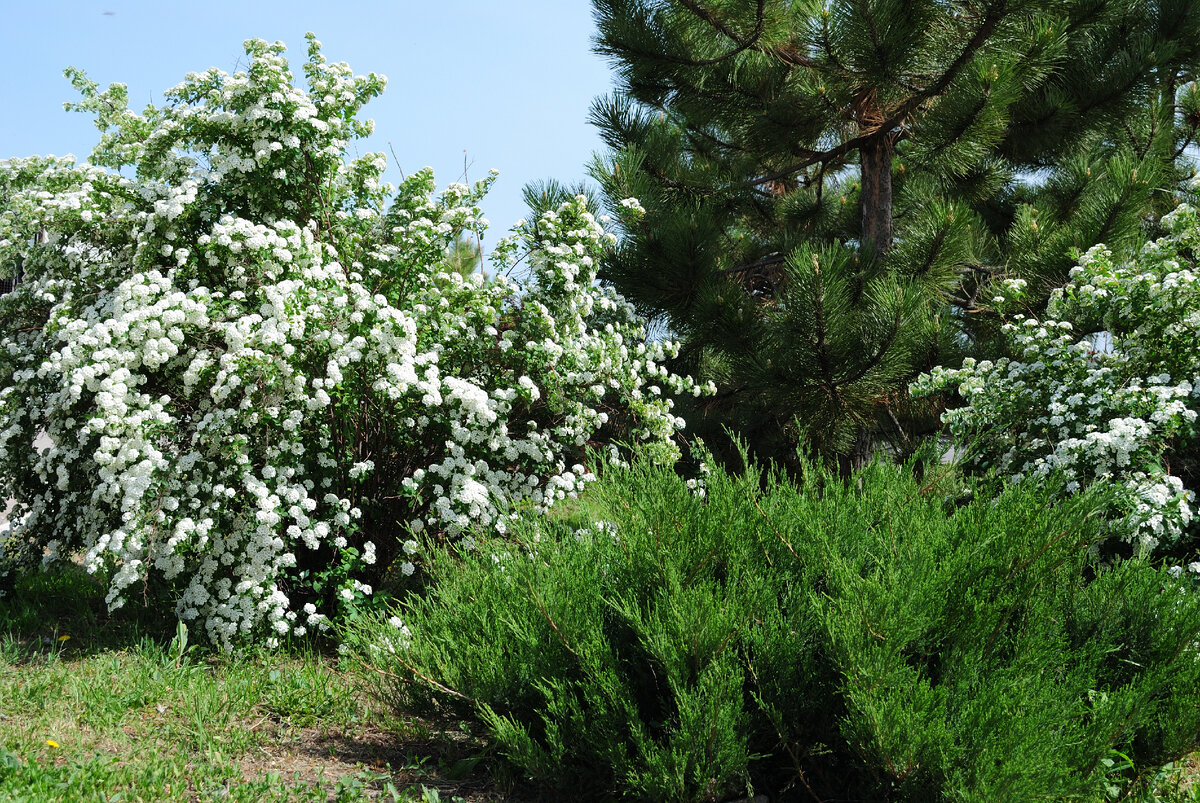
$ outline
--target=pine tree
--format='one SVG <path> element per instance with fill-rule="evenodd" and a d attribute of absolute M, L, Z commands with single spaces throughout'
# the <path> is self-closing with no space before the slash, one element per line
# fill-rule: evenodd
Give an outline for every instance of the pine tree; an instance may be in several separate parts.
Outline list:
<path fill-rule="evenodd" d="M 481 271 L 486 279 L 486 271 L 481 270 L 482 256 L 481 244 L 478 236 L 464 233 L 459 235 L 447 251 L 446 264 L 447 269 L 466 278 L 477 271 Z"/>
<path fill-rule="evenodd" d="M 902 446 L 920 414 L 907 401 L 906 385 L 917 371 L 967 348 L 987 349 L 995 322 L 986 313 L 989 281 L 1024 278 L 1034 307 L 1068 274 L 1072 249 L 1132 243 L 1174 202 L 1188 173 L 1180 159 L 1200 124 L 1200 102 L 1192 79 L 1200 50 L 1200 3 L 1186 0 L 594 0 L 599 52 L 614 61 L 619 91 L 595 104 L 592 117 L 612 151 L 592 166 L 611 209 L 623 215 L 627 235 L 601 274 L 682 342 L 681 367 L 717 380 L 722 392 L 703 409 L 689 411 L 693 429 L 733 425 L 763 453 L 788 454 L 797 440 L 848 467 L 862 461 L 882 436 Z M 647 214 L 636 220 L 618 201 L 638 197 Z"/>

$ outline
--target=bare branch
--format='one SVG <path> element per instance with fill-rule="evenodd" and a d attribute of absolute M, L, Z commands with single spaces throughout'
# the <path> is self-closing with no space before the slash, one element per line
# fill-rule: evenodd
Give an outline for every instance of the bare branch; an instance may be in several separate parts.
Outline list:
<path fill-rule="evenodd" d="M 738 273 L 751 271 L 759 268 L 772 266 L 782 264 L 786 261 L 786 256 L 779 252 L 775 252 L 755 262 L 746 265 L 730 268 L 722 269 L 720 273 Z"/>

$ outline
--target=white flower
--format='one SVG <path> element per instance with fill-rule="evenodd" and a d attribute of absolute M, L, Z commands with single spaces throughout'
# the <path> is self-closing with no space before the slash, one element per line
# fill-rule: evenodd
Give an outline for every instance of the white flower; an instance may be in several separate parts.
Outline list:
<path fill-rule="evenodd" d="M 278 46 L 252 39 L 247 45 L 253 70 L 232 76 L 212 72 L 187 78 L 152 117 L 117 117 L 116 127 L 135 125 L 112 142 L 135 140 L 158 160 L 154 181 L 65 160 L 0 161 L 0 180 L 20 187 L 0 223 L 0 249 L 16 241 L 8 232 L 43 227 L 65 244 L 88 218 L 106 223 L 86 230 L 88 246 L 69 247 L 28 268 L 22 289 L 47 319 L 19 336 L 0 331 L 0 349 L 15 367 L 0 376 L 0 486 L 46 489 L 17 514 L 40 558 L 52 560 L 78 549 L 89 571 L 114 564 L 107 599 L 114 609 L 153 574 L 179 585 L 177 610 L 226 650 L 250 639 L 331 628 L 312 602 L 294 609 L 312 591 L 297 570 L 315 550 L 355 548 L 362 559 L 338 593 L 349 601 L 381 573 L 371 533 L 400 522 L 474 548 L 473 532 L 507 529 L 502 510 L 525 504 L 539 515 L 591 479 L 579 460 L 617 407 L 635 423 L 631 432 L 664 460 L 674 459 L 676 418 L 664 394 L 716 392 L 662 368 L 675 345 L 648 342 L 629 304 L 596 283 L 596 266 L 610 239 L 579 197 L 562 204 L 499 252 L 498 263 L 527 250 L 532 278 L 525 284 L 443 276 L 441 255 L 455 231 L 487 225 L 475 203 L 485 187 L 452 186 L 436 197 L 431 171 L 417 171 L 398 194 L 381 181 L 387 160 L 374 153 L 350 163 L 346 151 L 358 107 L 381 83 L 315 57 L 305 70 L 308 89 L 296 87 Z M 283 168 L 302 146 L 314 157 L 314 184 L 334 189 L 309 209 L 282 181 L 297 179 Z M 20 421 L 40 421 L 54 446 L 39 452 L 28 448 Z M 415 574 L 416 539 L 404 541 L 401 573 Z M 381 278 L 402 273 L 412 281 L 405 292 Z M 200 138 L 174 149 L 184 129 Z M 237 210 L 212 219 L 211 209 Z"/>
<path fill-rule="evenodd" d="M 1053 294 L 1043 321 L 1017 315 L 1002 330 L 1017 358 L 990 363 L 966 360 L 958 370 L 936 369 L 918 380 L 912 389 L 919 395 L 955 387 L 967 404 L 944 414 L 951 434 L 979 443 L 974 459 L 1013 478 L 1061 473 L 1067 481 L 1065 490 L 1071 494 L 1096 481 L 1113 481 L 1124 513 L 1117 525 L 1125 538 L 1143 551 L 1179 538 L 1193 516 L 1190 491 L 1166 471 L 1165 449 L 1199 417 L 1191 382 L 1175 383 L 1174 376 L 1200 376 L 1200 360 L 1195 349 L 1178 349 L 1173 339 L 1182 335 L 1190 343 L 1200 337 L 1200 287 L 1183 251 L 1200 230 L 1195 209 L 1183 204 L 1163 220 L 1171 233 L 1150 244 L 1129 264 L 1118 264 L 1103 245 L 1092 248 L 1071 272 L 1068 285 Z M 1119 337 L 1107 331 L 1079 337 L 1073 331 L 1089 332 L 1095 321 L 1119 322 Z M 1024 284 L 1011 279 L 1006 286 L 1020 291 Z"/>

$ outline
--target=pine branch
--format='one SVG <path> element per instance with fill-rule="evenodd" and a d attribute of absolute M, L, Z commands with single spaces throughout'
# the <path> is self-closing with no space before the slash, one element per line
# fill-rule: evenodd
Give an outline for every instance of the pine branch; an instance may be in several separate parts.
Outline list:
<path fill-rule="evenodd" d="M 863 366 L 855 373 L 839 381 L 841 385 L 850 385 L 864 379 L 873 370 L 880 365 L 900 334 L 902 321 L 902 309 L 898 307 L 893 317 L 889 331 L 873 355 L 868 358 Z"/>
<path fill-rule="evenodd" d="M 749 155 L 751 153 L 745 148 L 726 141 L 708 131 L 698 127 L 685 127 L 684 130 L 687 136 L 693 140 L 700 138 L 727 150 Z M 700 152 L 698 146 L 695 146 L 698 152 Z"/>
<path fill-rule="evenodd" d="M 1192 143 L 1196 132 L 1195 127 L 1194 129 L 1189 130 L 1182 143 L 1175 153 L 1175 159 L 1179 159 Z"/>
<path fill-rule="evenodd" d="M 851 74 L 850 70 L 844 66 L 836 56 L 831 37 L 830 36 L 831 30 L 828 23 L 828 17 L 822 23 L 820 44 L 822 48 L 825 59 L 843 74 Z"/>
<path fill-rule="evenodd" d="M 991 98 L 990 89 L 985 88 L 979 95 L 977 102 L 967 115 L 963 116 L 959 124 L 954 127 L 950 132 L 943 132 L 941 144 L 932 149 L 928 163 L 932 163 L 937 156 L 953 144 L 959 143 L 984 112 L 988 109 Z"/>
<path fill-rule="evenodd" d="M 871 38 L 872 45 L 875 51 L 875 55 L 880 65 L 884 65 L 888 63 L 878 27 L 867 5 L 859 1 L 851 2 L 851 7 L 861 15 L 866 22 Z M 885 76 L 891 78 L 885 66 Z"/>
<path fill-rule="evenodd" d="M 1121 209 L 1120 199 L 1110 205 L 1107 213 L 1099 229 L 1093 238 L 1098 242 L 1106 242 L 1109 238 L 1110 230 L 1115 224 L 1120 215 Z"/>
<path fill-rule="evenodd" d="M 713 65 L 733 57 L 757 45 L 765 29 L 765 0 L 757 0 L 755 31 L 747 38 L 739 37 L 735 31 L 721 21 L 716 15 L 693 0 L 679 0 L 680 3 L 735 43 L 737 47 L 723 55 L 703 60 L 688 60 L 669 56 L 665 57 L 678 64 L 697 67 Z"/>
<path fill-rule="evenodd" d="M 719 273 L 739 273 L 751 271 L 759 268 L 768 267 L 785 263 L 788 257 L 779 252 L 774 252 L 755 262 L 736 267 L 722 269 Z"/>
<path fill-rule="evenodd" d="M 933 240 L 927 257 L 917 269 L 913 273 L 919 276 L 923 275 L 932 267 L 941 251 L 946 239 L 949 230 L 948 227 L 942 226 L 938 230 Z"/>
<path fill-rule="evenodd" d="M 893 113 L 870 131 L 846 141 L 836 147 L 769 175 L 748 181 L 747 184 L 760 184 L 778 180 L 818 163 L 825 163 L 859 148 L 877 137 L 887 135 L 902 124 L 925 101 L 942 93 L 988 39 L 1004 15 L 1005 2 L 1000 2 L 987 14 L 971 39 L 952 63 L 932 85 L 915 94 L 899 105 Z"/>
<path fill-rule="evenodd" d="M 968 277 L 975 277 L 975 283 L 973 288 L 968 294 L 956 296 L 952 294 L 948 295 L 946 299 L 949 303 L 969 313 L 977 313 L 982 311 L 978 305 L 978 296 L 992 277 L 999 272 L 996 268 L 986 266 L 981 264 L 959 263 L 958 268 L 964 278 L 960 282 L 960 289 L 965 287 Z"/>
<path fill-rule="evenodd" d="M 641 117 L 612 116 L 612 148 L 635 147 L 642 155 L 635 168 L 658 223 L 628 231 L 627 250 L 615 258 L 605 277 L 651 310 L 668 314 L 691 355 L 713 357 L 697 364 L 723 386 L 720 399 L 695 410 L 714 410 L 767 452 L 796 436 L 786 427 L 799 415 L 814 444 L 859 458 L 851 433 L 880 427 L 899 442 L 916 437 L 902 413 L 906 380 L 932 358 L 933 326 L 960 330 L 972 348 L 993 349 L 995 321 L 986 308 L 991 274 L 1040 272 L 1049 284 L 1065 273 L 1063 248 L 1134 231 L 1138 218 L 1153 220 L 1166 204 L 1151 205 L 1151 192 L 1172 192 L 1183 173 L 1172 152 L 1185 159 L 1200 136 L 1200 91 L 1180 92 L 1173 119 L 1163 86 L 1187 76 L 1198 53 L 1189 10 L 1160 14 L 1152 0 L 1070 0 L 1051 6 L 1020 0 L 903 3 L 899 0 L 840 0 L 835 4 L 714 0 L 593 0 L 600 12 L 602 51 L 620 61 L 629 101 L 641 105 Z M 867 269 L 837 262 L 812 272 L 788 269 L 789 260 L 840 242 L 863 257 L 872 241 L 882 253 L 893 239 L 903 251 Z M 1128 173 L 1137 163 L 1124 146 L 1128 135 L 1143 152 L 1153 113 L 1157 124 L 1142 179 L 1131 185 Z M 967 214 L 951 224 L 922 211 L 931 203 L 962 204 Z M 1016 232 L 1026 203 L 1041 208 L 1042 232 Z M 1050 168 L 1050 182 L 1029 186 L 1019 172 L 1035 166 Z M 734 308 L 710 301 L 714 287 L 740 288 Z M 954 315 L 934 318 L 936 309 L 956 308 Z M 607 193 L 633 188 L 614 181 Z M 1103 168 L 1102 156 L 1121 157 Z"/>
<path fill-rule="evenodd" d="M 812 259 L 817 285 L 816 291 L 813 295 L 814 313 L 814 322 L 816 329 L 816 337 L 811 341 L 817 353 L 818 360 L 824 380 L 820 386 L 824 388 L 832 401 L 840 407 L 845 407 L 837 390 L 837 383 L 834 377 L 826 347 L 827 331 L 827 325 L 824 306 L 824 289 L 819 265 L 818 256 L 814 253 Z"/>

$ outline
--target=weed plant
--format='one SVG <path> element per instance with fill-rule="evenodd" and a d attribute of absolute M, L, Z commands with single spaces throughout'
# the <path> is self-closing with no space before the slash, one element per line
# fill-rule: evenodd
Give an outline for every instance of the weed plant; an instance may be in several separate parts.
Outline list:
<path fill-rule="evenodd" d="M 1107 532 L 1098 490 L 1065 501 L 1043 486 L 1014 485 L 995 498 L 965 498 L 943 467 L 871 465 L 848 483 L 809 464 L 798 482 L 753 468 L 737 476 L 715 470 L 702 496 L 668 470 L 639 465 L 609 472 L 577 513 L 585 521 L 532 520 L 467 554 L 443 553 L 432 562 L 430 591 L 354 636 L 382 677 L 382 691 L 397 708 L 459 717 L 486 733 L 512 768 L 560 797 L 714 801 L 760 792 L 801 800 L 939 801 L 1092 800 L 1134 794 L 1164 765 L 1196 748 L 1200 731 L 1200 599 L 1188 580 L 1136 559 L 1100 565 L 1093 556 Z"/>

